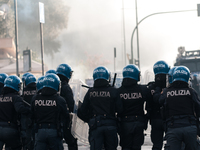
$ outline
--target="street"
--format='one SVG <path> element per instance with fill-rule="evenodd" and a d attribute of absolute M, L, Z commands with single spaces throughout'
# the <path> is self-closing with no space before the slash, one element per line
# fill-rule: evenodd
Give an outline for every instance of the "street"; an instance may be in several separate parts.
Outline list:
<path fill-rule="evenodd" d="M 144 143 L 142 147 L 142 150 L 150 150 L 152 146 L 152 144 L 150 138 L 150 125 L 148 129 L 147 130 L 146 132 L 145 130 L 145 135 L 146 133 L 145 138 L 145 139 Z M 78 143 L 79 147 L 78 146 L 79 150 L 89 150 L 89 146 L 88 145 L 84 145 L 80 143 Z M 64 150 L 68 150 L 67 146 L 68 145 L 64 144 Z M 119 146 L 118 149 L 119 150 L 122 148 Z"/>

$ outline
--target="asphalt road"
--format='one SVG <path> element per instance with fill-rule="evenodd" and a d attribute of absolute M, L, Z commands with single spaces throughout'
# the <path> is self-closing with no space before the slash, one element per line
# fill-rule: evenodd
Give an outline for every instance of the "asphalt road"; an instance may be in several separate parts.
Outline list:
<path fill-rule="evenodd" d="M 146 132 L 145 130 L 145 134 L 146 134 L 144 143 L 142 147 L 142 150 L 151 150 L 152 146 L 152 144 L 150 138 L 150 126 L 147 130 Z M 78 143 L 79 147 L 77 148 L 80 150 L 89 150 L 89 146 L 88 145 L 84 145 L 80 143 Z M 68 150 L 67 146 L 68 145 L 64 144 L 64 150 Z M 119 146 L 118 149 L 119 150 L 122 148 Z"/>

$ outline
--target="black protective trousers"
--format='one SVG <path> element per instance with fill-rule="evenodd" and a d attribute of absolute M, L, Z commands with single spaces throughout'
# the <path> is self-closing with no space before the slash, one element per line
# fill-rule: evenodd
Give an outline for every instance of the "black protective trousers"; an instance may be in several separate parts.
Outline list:
<path fill-rule="evenodd" d="M 162 119 L 153 119 L 150 121 L 151 125 L 151 140 L 153 144 L 152 150 L 162 150 L 163 144 L 164 128 L 164 124 Z"/>
<path fill-rule="evenodd" d="M 21 142 L 20 141 L 20 135 L 18 130 L 14 128 L 10 127 L 4 127 L 0 126 L 0 149 L 3 149 L 3 145 L 5 144 L 7 149 L 17 150 L 21 150 L 22 146 Z"/>
<path fill-rule="evenodd" d="M 95 129 L 90 130 L 89 132 L 89 136 L 90 150 L 102 150 L 103 144 L 105 149 L 106 150 L 116 150 L 118 145 L 118 144 L 117 127 L 115 126 L 100 126 Z"/>
<path fill-rule="evenodd" d="M 120 145 L 122 148 L 122 150 L 141 150 L 141 146 L 143 145 L 144 141 L 144 122 L 136 121 L 132 121 L 128 122 L 121 122 L 120 125 Z"/>
<path fill-rule="evenodd" d="M 185 146 L 184 150 L 195 150 L 200 149 L 196 147 L 198 146 L 197 139 L 197 127 L 193 125 L 190 126 L 183 127 L 177 128 L 168 128 L 167 132 L 165 137 L 166 137 L 167 142 L 165 146 L 165 150 L 182 150 L 183 142 Z"/>
<path fill-rule="evenodd" d="M 72 133 L 71 132 L 71 124 L 65 123 L 64 124 L 63 132 L 65 141 L 68 145 L 68 149 L 71 150 L 78 150 L 77 139 L 73 137 Z"/>

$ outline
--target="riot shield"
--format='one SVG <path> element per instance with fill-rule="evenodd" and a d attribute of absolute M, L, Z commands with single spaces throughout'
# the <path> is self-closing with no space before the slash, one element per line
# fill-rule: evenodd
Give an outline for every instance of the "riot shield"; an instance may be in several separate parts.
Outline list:
<path fill-rule="evenodd" d="M 141 82 L 143 84 L 147 84 L 151 81 L 154 81 L 154 73 L 152 71 L 146 70 L 144 73 L 144 75 Z"/>
<path fill-rule="evenodd" d="M 69 83 L 74 95 L 74 98 L 75 102 L 73 115 L 72 124 L 71 132 L 73 136 L 79 140 L 79 141 L 85 145 L 89 145 L 88 139 L 88 135 L 89 129 L 88 124 L 82 121 L 77 115 L 77 111 L 80 106 L 82 103 L 85 95 L 88 90 L 87 88 L 81 86 L 84 84 L 85 86 L 85 83 L 80 80 L 76 79 L 78 80 L 73 80 Z"/>

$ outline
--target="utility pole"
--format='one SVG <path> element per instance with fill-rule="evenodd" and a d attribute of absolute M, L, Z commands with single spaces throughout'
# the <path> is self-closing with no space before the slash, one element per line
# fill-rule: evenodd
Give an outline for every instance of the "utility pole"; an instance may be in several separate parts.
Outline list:
<path fill-rule="evenodd" d="M 140 68 L 140 64 L 139 51 L 139 38 L 138 29 L 138 25 L 137 28 L 137 54 L 138 58 L 136 62 L 135 63 L 137 62 L 138 68 Z M 137 0 L 135 0 L 135 4 L 136 16 L 136 26 L 138 23 L 138 19 L 137 6 Z"/>
<path fill-rule="evenodd" d="M 44 4 L 40 2 L 39 3 L 39 7 L 40 21 L 40 31 L 41 45 L 41 54 L 42 68 L 42 75 L 44 75 L 44 58 L 43 57 L 44 53 L 44 49 L 43 34 L 43 24 L 45 23 L 44 12 Z"/>
<path fill-rule="evenodd" d="M 114 48 L 114 73 L 116 70 L 116 48 Z"/>
<path fill-rule="evenodd" d="M 194 10 L 188 10 L 174 11 L 163 12 L 159 12 L 148 15 L 142 19 L 138 22 L 133 30 L 131 38 L 131 58 L 130 62 L 134 60 L 133 55 L 133 37 L 136 30 L 137 28 L 138 30 L 138 25 L 147 18 L 151 16 L 159 14 L 172 13 L 184 12 L 193 11 L 197 11 L 197 9 L 192 9 Z M 200 10 L 199 12 L 200 15 Z M 138 42 L 139 44 L 139 39 Z M 199 8 L 200 9 L 200 5 Z M 139 59 L 139 56 L 138 57 Z M 139 62 L 140 64 L 140 61 Z"/>
<path fill-rule="evenodd" d="M 19 71 L 18 56 L 18 48 L 19 50 L 18 43 L 18 20 L 17 5 L 17 0 L 14 0 L 14 4 L 15 14 L 15 38 L 16 52 L 16 75 L 19 76 Z"/>
<path fill-rule="evenodd" d="M 125 67 L 126 65 L 126 44 L 125 31 L 125 25 L 124 12 L 124 0 L 122 0 L 122 14 L 123 28 L 123 35 L 124 49 L 124 55 Z"/>

